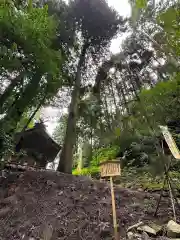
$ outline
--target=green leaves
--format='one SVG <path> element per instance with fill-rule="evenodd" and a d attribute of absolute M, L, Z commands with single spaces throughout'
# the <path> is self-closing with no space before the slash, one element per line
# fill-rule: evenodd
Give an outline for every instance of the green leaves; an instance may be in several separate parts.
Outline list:
<path fill-rule="evenodd" d="M 6 114 L 2 124 L 6 133 L 17 127 L 22 128 L 25 122 L 23 120 L 25 113 L 30 109 L 39 105 L 39 101 L 42 105 L 45 100 L 44 94 L 46 94 L 46 98 L 52 98 L 61 85 L 61 79 L 60 68 L 62 65 L 62 58 L 59 50 L 54 49 L 53 44 L 54 39 L 56 36 L 56 29 L 57 25 L 53 17 L 49 17 L 47 6 L 40 8 L 32 6 L 32 1 L 30 0 L 27 7 L 23 6 L 15 8 L 13 3 L 8 5 L 7 1 L 0 2 L 0 33 L 1 37 L 0 42 L 0 67 L 2 70 L 2 75 L 7 73 L 7 77 L 12 78 L 12 75 L 16 81 L 9 79 L 8 93 L 7 95 L 5 90 L 3 97 L 1 95 L 1 106 Z M 21 78 L 17 80 L 16 76 L 20 75 L 23 73 Z"/>
<path fill-rule="evenodd" d="M 24 11 L 17 10 L 12 6 L 0 5 L 0 33 L 2 38 L 8 37 L 8 41 L 12 42 L 12 46 L 11 50 L 15 54 L 20 50 L 24 53 L 27 58 L 35 63 L 36 67 L 40 67 L 42 72 L 48 72 L 53 74 L 59 71 L 59 62 L 61 58 L 60 52 L 55 51 L 51 48 L 52 40 L 54 40 L 56 29 L 56 24 L 53 18 L 48 16 L 47 7 L 41 8 L 33 8 L 33 7 L 22 10 Z"/>
<path fill-rule="evenodd" d="M 179 43 L 180 35 L 180 23 L 179 21 L 180 11 L 178 7 L 178 6 L 176 7 L 172 7 L 168 8 L 165 12 L 162 13 L 158 16 L 157 21 L 163 28 L 166 33 L 166 43 L 170 49 L 171 51 L 172 49 L 174 54 L 175 53 L 177 57 L 180 56 L 180 41 Z"/>
<path fill-rule="evenodd" d="M 0 159 L 2 160 L 3 157 L 8 155 L 8 154 L 13 152 L 14 144 L 13 146 L 13 141 L 11 136 L 6 134 L 4 130 L 4 128 L 3 130 L 0 126 Z"/>
<path fill-rule="evenodd" d="M 123 161 L 124 166 L 134 166 L 138 167 L 151 164 L 158 166 L 157 161 L 159 161 L 156 150 L 155 145 L 159 140 L 159 136 L 161 135 L 159 128 L 159 125 L 164 124 L 166 125 L 169 121 L 175 121 L 179 122 L 180 102 L 180 77 L 178 73 L 177 76 L 170 80 L 166 82 L 161 82 L 157 84 L 154 88 L 147 90 L 143 90 L 139 95 L 140 100 L 132 105 L 130 110 L 132 111 L 133 115 L 128 117 L 131 122 L 131 126 L 126 129 L 122 129 L 119 141 L 120 147 L 121 145 L 121 150 L 124 154 Z M 155 131 L 155 136 L 151 134 L 150 125 Z M 175 139 L 179 144 L 179 136 L 177 135 Z M 147 118 L 144 117 L 146 113 Z M 126 118 L 125 121 L 128 121 Z M 174 127 L 177 129 L 177 126 Z M 130 132 L 134 129 L 134 131 Z"/>
<path fill-rule="evenodd" d="M 96 178 L 98 178 L 99 180 L 100 176 L 100 171 L 99 167 L 91 167 L 89 168 L 84 168 L 80 170 L 77 170 L 77 169 L 73 171 L 73 175 L 79 175 L 88 176 Z"/>
<path fill-rule="evenodd" d="M 60 118 L 56 127 L 53 133 L 53 137 L 58 144 L 63 145 L 64 138 L 66 133 L 67 122 L 68 118 L 67 114 L 64 115 L 60 117 L 62 118 Z"/>
<path fill-rule="evenodd" d="M 167 82 L 160 83 L 154 88 L 150 90 L 146 90 L 141 93 L 140 97 L 142 104 L 145 108 L 147 113 L 150 118 L 155 120 L 158 123 L 163 123 L 169 119 L 175 119 L 177 118 L 179 113 L 178 113 L 180 109 L 179 104 L 180 93 L 179 76 L 177 76 L 176 80 Z"/>
<path fill-rule="evenodd" d="M 146 7 L 147 5 L 147 0 L 136 0 L 136 6 L 137 8 L 142 9 Z"/>
<path fill-rule="evenodd" d="M 170 29 L 174 28 L 173 27 L 173 24 L 175 24 L 177 20 L 178 9 L 177 11 L 176 9 L 172 7 L 170 8 L 165 12 L 161 14 L 158 18 L 158 22 L 161 24 L 163 24 L 165 28 Z"/>
<path fill-rule="evenodd" d="M 133 1 L 129 2 L 131 3 L 132 11 L 131 16 L 131 20 L 133 27 L 136 27 L 138 21 L 140 17 L 141 10 L 145 9 L 147 6 L 147 0 L 135 0 L 135 2 Z"/>
<path fill-rule="evenodd" d="M 121 129 L 119 128 L 115 128 L 115 134 L 118 138 L 119 137 L 121 133 Z"/>
<path fill-rule="evenodd" d="M 93 157 L 91 163 L 92 166 L 97 166 L 102 162 L 107 161 L 105 160 L 110 160 L 115 159 L 120 150 L 120 147 L 116 145 L 113 146 L 112 146 L 101 148 L 99 149 L 94 151 L 93 153 Z"/>

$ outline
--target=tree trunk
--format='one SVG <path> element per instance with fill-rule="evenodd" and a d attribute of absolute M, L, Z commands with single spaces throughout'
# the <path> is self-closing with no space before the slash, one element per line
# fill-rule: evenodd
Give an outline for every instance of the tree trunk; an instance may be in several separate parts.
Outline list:
<path fill-rule="evenodd" d="M 79 146 L 78 152 L 78 156 L 79 160 L 78 158 L 78 164 L 77 169 L 80 170 L 83 168 L 83 142 L 81 142 Z"/>
<path fill-rule="evenodd" d="M 32 114 L 23 128 L 21 132 L 22 133 L 24 133 L 26 130 L 28 126 L 33 119 L 40 108 L 44 102 L 46 97 L 46 95 L 44 95 L 42 99 L 40 101 L 36 108 Z M 16 143 L 16 147 L 18 147 L 19 143 L 20 144 L 22 137 L 22 135 Z"/>
<path fill-rule="evenodd" d="M 90 163 L 92 161 L 93 153 L 93 124 L 92 115 L 90 120 L 91 122 L 91 127 L 90 125 L 91 129 L 90 142 L 91 146 L 90 151 Z M 89 163 L 88 166 L 89 168 Z"/>
<path fill-rule="evenodd" d="M 40 101 L 36 108 L 32 114 L 23 128 L 22 131 L 23 133 L 27 128 L 28 126 L 35 116 L 38 111 L 41 107 L 45 101 L 46 97 L 46 92 L 45 92 L 43 97 Z"/>
<path fill-rule="evenodd" d="M 106 119 L 106 123 L 107 123 L 109 129 L 111 129 L 110 115 L 108 110 L 108 106 L 106 98 L 106 96 L 104 93 L 103 96 L 104 104 L 103 102 L 104 108 L 104 110 Z"/>
<path fill-rule="evenodd" d="M 30 82 L 26 87 L 22 95 L 16 102 L 13 107 L 11 107 L 7 113 L 6 117 L 3 120 L 2 118 L 2 123 L 6 132 L 6 133 L 10 133 L 13 129 L 15 129 L 18 122 L 22 116 L 24 112 L 30 104 L 31 104 L 32 100 L 36 94 L 36 92 L 38 88 L 39 82 L 41 79 L 41 75 L 37 74 L 35 74 Z"/>
<path fill-rule="evenodd" d="M 58 171 L 68 173 L 72 173 L 73 153 L 73 149 L 76 142 L 76 123 L 78 115 L 78 105 L 80 93 L 81 76 L 81 72 L 83 64 L 84 64 L 86 51 L 88 47 L 89 46 L 85 43 L 82 49 L 77 69 L 74 88 L 72 92 L 71 103 L 70 103 L 68 119 L 67 123 L 66 134 L 62 150 L 60 157 L 60 161 L 58 167 Z"/>
<path fill-rule="evenodd" d="M 14 89 L 22 79 L 24 75 L 24 73 L 20 73 L 15 79 L 11 81 L 11 82 L 8 86 L 4 91 L 0 97 L 0 112 L 2 115 L 3 111 L 3 108 L 4 104 L 11 95 L 13 90 L 14 90 Z"/>

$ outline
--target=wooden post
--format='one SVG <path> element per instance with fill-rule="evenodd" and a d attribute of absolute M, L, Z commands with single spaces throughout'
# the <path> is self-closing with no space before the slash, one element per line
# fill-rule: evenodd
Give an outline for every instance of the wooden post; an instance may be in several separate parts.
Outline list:
<path fill-rule="evenodd" d="M 108 161 L 102 162 L 100 165 L 101 177 L 110 177 L 111 194 L 112 202 L 112 207 L 113 219 L 114 235 L 114 239 L 116 240 L 120 240 L 119 229 L 118 230 L 117 219 L 116 212 L 115 197 L 113 185 L 113 176 L 119 176 L 121 175 L 121 171 L 120 162 L 119 160 L 110 160 Z"/>
<path fill-rule="evenodd" d="M 175 223 L 176 221 L 176 217 L 175 206 L 174 197 L 172 193 L 172 190 L 169 178 L 167 178 L 168 185 L 169 189 L 170 197 L 172 206 L 174 218 Z"/>
<path fill-rule="evenodd" d="M 113 184 L 113 180 L 112 176 L 110 177 L 111 189 L 112 205 L 113 221 L 114 230 L 114 234 L 115 240 L 119 240 L 120 238 L 119 239 L 118 227 L 117 222 L 116 211 L 115 198 Z"/>

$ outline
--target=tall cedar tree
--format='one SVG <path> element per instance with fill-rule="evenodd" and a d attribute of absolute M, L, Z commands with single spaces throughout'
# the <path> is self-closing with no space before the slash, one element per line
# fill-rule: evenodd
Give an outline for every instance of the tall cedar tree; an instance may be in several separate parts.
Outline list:
<path fill-rule="evenodd" d="M 78 107 L 80 96 L 80 89 L 82 81 L 82 74 L 85 73 L 85 67 L 87 63 L 90 58 L 97 61 L 107 49 L 109 45 L 111 40 L 118 32 L 119 28 L 123 21 L 114 10 L 109 7 L 107 3 L 103 0 L 76 0 L 70 2 L 69 7 L 70 11 L 66 18 L 70 18 L 73 22 L 75 31 L 80 35 L 80 42 L 81 48 L 77 65 L 73 89 L 71 98 L 71 102 L 69 108 L 69 114 L 67 123 L 66 134 L 60 158 L 60 162 L 58 168 L 59 171 L 68 173 L 72 173 L 73 151 L 76 140 L 76 125 L 78 117 Z"/>

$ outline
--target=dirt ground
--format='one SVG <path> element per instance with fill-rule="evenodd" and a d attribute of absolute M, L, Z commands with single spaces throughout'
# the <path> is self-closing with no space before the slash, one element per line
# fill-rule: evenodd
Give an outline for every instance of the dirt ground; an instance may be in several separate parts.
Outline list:
<path fill-rule="evenodd" d="M 27 240 L 88 240 L 113 239 L 112 217 L 110 187 L 108 183 L 103 183 L 98 181 L 94 181 L 86 177 L 78 177 L 66 174 L 59 173 L 52 171 L 30 171 L 22 173 L 15 173 L 11 174 L 5 178 L 0 178 L 0 240 L 18 240 L 22 239 Z M 127 189 L 121 189 L 117 187 L 115 190 L 116 197 L 117 215 L 120 234 L 122 239 L 126 239 L 126 229 L 139 221 L 151 221 L 159 223 L 164 223 L 172 218 L 171 204 L 168 198 L 163 197 L 157 217 L 153 216 L 159 195 L 152 193 L 146 193 L 142 191 L 134 191 Z M 177 215 L 180 216 L 180 210 Z"/>

